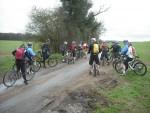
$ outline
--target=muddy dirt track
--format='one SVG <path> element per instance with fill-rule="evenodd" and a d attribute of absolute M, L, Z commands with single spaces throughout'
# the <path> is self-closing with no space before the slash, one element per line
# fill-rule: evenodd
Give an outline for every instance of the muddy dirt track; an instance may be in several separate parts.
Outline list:
<path fill-rule="evenodd" d="M 16 84 L 12 87 L 7 89 L 2 84 L 0 87 L 0 113 L 54 113 L 85 113 L 89 113 L 92 108 L 90 109 L 89 104 L 88 104 L 93 96 L 87 92 L 93 92 L 91 90 L 89 91 L 89 87 L 93 88 L 96 83 L 100 82 L 104 85 L 100 87 L 114 87 L 117 83 L 116 78 L 112 78 L 110 73 L 111 69 L 107 67 L 107 73 L 104 72 L 105 68 L 101 70 L 100 76 L 95 78 L 94 77 L 89 75 L 88 72 L 88 60 L 84 59 L 78 61 L 74 64 L 66 65 L 68 64 L 60 64 L 56 67 L 52 69 L 43 69 L 35 75 L 34 80 L 30 81 L 28 85 L 24 85 L 22 80 L 18 80 Z M 96 101 L 99 98 L 101 98 L 99 102 L 102 102 L 100 103 L 106 105 L 109 103 L 102 97 L 97 97 Z M 75 103 L 73 102 L 74 98 L 75 97 L 81 97 L 76 99 Z M 83 87 L 85 88 L 80 89 L 78 88 Z M 83 106 L 79 104 L 84 103 Z M 84 110 L 85 108 L 89 108 L 89 109 Z M 93 98 L 92 101 L 94 100 Z"/>

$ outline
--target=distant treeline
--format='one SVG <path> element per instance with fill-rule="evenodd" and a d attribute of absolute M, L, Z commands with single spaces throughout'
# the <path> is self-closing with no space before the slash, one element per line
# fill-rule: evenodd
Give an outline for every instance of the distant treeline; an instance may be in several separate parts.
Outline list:
<path fill-rule="evenodd" d="M 28 34 L 16 33 L 0 33 L 0 40 L 33 40 L 37 37 L 36 36 L 32 34 Z"/>

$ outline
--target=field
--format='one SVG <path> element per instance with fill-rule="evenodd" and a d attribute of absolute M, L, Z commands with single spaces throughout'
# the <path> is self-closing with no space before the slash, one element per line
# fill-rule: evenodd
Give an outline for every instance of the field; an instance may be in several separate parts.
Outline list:
<path fill-rule="evenodd" d="M 138 76 L 133 72 L 128 72 L 127 76 L 122 76 L 116 75 L 116 72 L 114 72 L 114 76 L 116 76 L 120 78 L 121 80 L 118 86 L 110 90 L 111 89 L 99 89 L 99 92 L 103 95 L 109 100 L 111 101 L 111 103 L 108 107 L 104 107 L 100 106 L 96 107 L 96 109 L 94 113 L 150 113 L 150 51 L 149 53 L 150 46 L 150 42 L 143 42 L 141 43 L 133 43 L 137 51 L 137 55 L 139 55 L 141 60 L 146 64 L 147 64 L 148 69 L 148 73 L 144 76 Z"/>
<path fill-rule="evenodd" d="M 2 73 L 3 73 L 9 69 L 10 69 L 14 62 L 15 61 L 13 56 L 12 56 L 11 52 L 17 48 L 22 44 L 26 42 L 18 41 L 10 41 L 0 40 L 0 75 L 2 75 Z M 39 48 L 37 43 L 32 44 L 34 45 L 34 49 L 35 49 Z"/>
<path fill-rule="evenodd" d="M 144 76 L 138 76 L 133 73 L 135 72 L 131 72 L 129 71 L 126 76 L 121 76 L 117 74 L 116 74 L 115 70 L 113 73 L 115 77 L 119 78 L 119 81 L 117 86 L 111 89 L 103 88 L 105 89 L 98 88 L 99 93 L 105 97 L 106 97 L 110 104 L 107 106 L 96 106 L 95 111 L 94 113 L 150 113 L 150 51 L 149 53 L 150 46 L 150 42 L 137 42 L 132 44 L 135 46 L 137 53 L 137 54 L 143 62 L 147 65 L 148 69 L 148 73 Z M 12 50 L 13 50 L 23 43 L 25 43 L 21 41 L 0 41 L 0 73 L 3 73 L 11 67 L 14 62 L 14 58 L 11 54 Z M 34 42 L 34 50 L 37 50 L 39 44 L 37 43 L 35 44 Z"/>

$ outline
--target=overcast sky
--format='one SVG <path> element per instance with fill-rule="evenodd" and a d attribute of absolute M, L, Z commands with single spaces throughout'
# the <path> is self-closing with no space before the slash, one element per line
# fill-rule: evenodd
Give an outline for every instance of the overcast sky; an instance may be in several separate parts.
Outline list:
<path fill-rule="evenodd" d="M 135 40 L 142 40 L 140 41 L 146 40 L 150 40 L 150 0 L 92 0 L 93 4 L 93 6 L 92 10 L 96 12 L 98 11 L 101 5 L 105 5 L 105 7 L 110 7 L 110 9 L 106 12 L 96 17 L 98 21 L 103 21 L 106 29 L 107 31 L 100 37 L 103 39 L 117 39 L 124 40 L 122 39 Z M 35 6 L 43 8 L 49 8 L 47 7 L 54 8 L 59 6 L 62 4 L 57 0 L 0 0 L 0 32 L 15 32 L 15 33 L 19 32 L 24 33 L 25 31 L 25 27 L 29 21 L 29 15 L 31 10 L 33 6 Z"/>

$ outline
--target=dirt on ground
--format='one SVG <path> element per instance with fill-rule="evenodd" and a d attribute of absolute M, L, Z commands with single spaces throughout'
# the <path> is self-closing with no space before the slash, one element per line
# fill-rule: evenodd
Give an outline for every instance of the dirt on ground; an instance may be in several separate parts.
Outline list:
<path fill-rule="evenodd" d="M 88 63 L 84 62 L 87 60 L 82 60 L 84 61 L 77 62 L 74 64 L 66 65 L 68 64 L 59 64 L 58 66 L 53 69 L 42 69 L 36 76 L 29 85 L 25 86 L 23 84 L 14 86 L 14 88 L 6 89 L 5 88 L 6 92 L 2 92 L 1 96 L 0 110 L 2 110 L 2 113 L 10 113 L 14 112 L 23 113 L 92 113 L 94 110 L 96 106 L 100 106 L 105 107 L 111 105 L 112 103 L 109 99 L 101 94 L 100 90 L 107 89 L 111 89 L 116 87 L 121 82 L 122 82 L 113 70 L 111 65 L 109 66 L 101 67 L 100 71 L 100 75 L 99 75 L 95 77 L 93 75 L 89 75 L 88 67 Z"/>
<path fill-rule="evenodd" d="M 88 74 L 88 72 L 81 78 L 70 86 L 69 86 L 65 89 L 60 89 L 60 92 L 57 92 L 57 94 L 51 95 L 48 96 L 46 100 L 47 102 L 43 107 L 38 113 L 92 113 L 95 109 L 96 106 L 99 106 L 106 107 L 112 104 L 112 102 L 102 95 L 97 89 L 108 89 L 115 88 L 119 83 L 119 81 L 117 77 L 113 75 L 111 67 L 103 67 L 99 76 L 95 77 L 92 77 L 94 76 Z M 105 71 L 102 71 L 103 70 Z"/>

